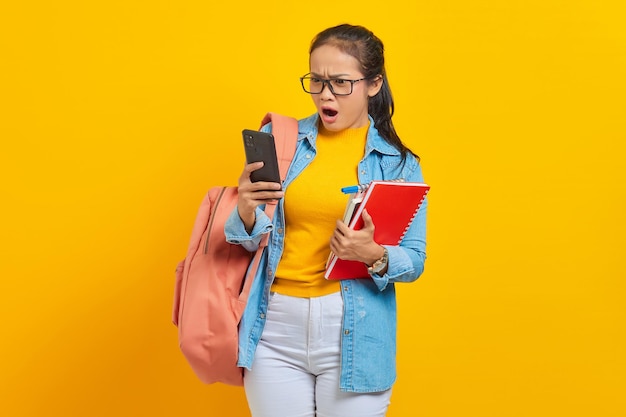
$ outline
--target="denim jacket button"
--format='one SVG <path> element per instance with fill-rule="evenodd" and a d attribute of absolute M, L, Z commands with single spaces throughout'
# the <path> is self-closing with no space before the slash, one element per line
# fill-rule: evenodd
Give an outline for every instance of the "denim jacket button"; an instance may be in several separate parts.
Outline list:
<path fill-rule="evenodd" d="M 262 319 L 265 319 L 265 315 L 266 317 L 265 313 L 260 313 L 259 317 Z"/>
<path fill-rule="evenodd" d="M 344 334 L 347 335 L 349 335 L 350 332 L 347 328 L 345 331 L 344 329 Z"/>

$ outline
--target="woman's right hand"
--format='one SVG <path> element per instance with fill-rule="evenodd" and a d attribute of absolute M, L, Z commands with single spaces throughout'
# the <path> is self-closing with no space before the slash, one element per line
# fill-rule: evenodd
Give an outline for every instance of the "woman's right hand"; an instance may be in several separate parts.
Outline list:
<path fill-rule="evenodd" d="M 257 206 L 282 198 L 284 194 L 280 183 L 270 182 L 251 182 L 250 178 L 250 174 L 254 171 L 259 169 L 263 166 L 263 162 L 255 162 L 246 165 L 239 179 L 238 186 L 238 203 L 237 207 L 239 216 L 243 222 L 248 233 L 252 231 L 255 221 L 255 211 Z"/>

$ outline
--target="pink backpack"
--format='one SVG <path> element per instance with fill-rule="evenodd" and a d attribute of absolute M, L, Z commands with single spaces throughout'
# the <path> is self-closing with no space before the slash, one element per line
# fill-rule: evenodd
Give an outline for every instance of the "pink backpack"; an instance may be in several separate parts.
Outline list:
<path fill-rule="evenodd" d="M 200 205 L 192 232 L 186 258 L 177 265 L 176 280 L 172 321 L 178 328 L 180 348 L 195 373 L 201 381 L 208 384 L 220 382 L 232 385 L 243 385 L 243 370 L 236 365 L 238 357 L 238 326 L 246 304 L 253 279 L 259 267 L 262 252 L 267 245 L 268 235 L 263 238 L 256 253 L 250 253 L 240 246 L 227 243 L 224 232 L 225 222 L 237 204 L 237 187 L 212 187 Z M 297 120 L 269 112 L 262 122 L 262 126 L 271 121 L 276 145 L 281 177 L 283 181 L 295 152 L 298 131 Z M 275 204 L 266 204 L 265 212 L 271 219 L 276 208 Z"/>

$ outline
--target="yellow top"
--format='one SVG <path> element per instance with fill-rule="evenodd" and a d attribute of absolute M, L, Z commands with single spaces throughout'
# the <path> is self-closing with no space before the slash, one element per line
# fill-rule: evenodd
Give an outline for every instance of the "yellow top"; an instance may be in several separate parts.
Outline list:
<path fill-rule="evenodd" d="M 357 170 L 364 153 L 367 132 L 369 125 L 359 128 L 347 129 L 340 132 L 332 132 L 320 127 L 316 142 L 317 153 L 310 165 L 286 188 L 285 201 L 285 218 L 286 222 L 284 251 L 278 266 L 272 290 L 282 294 L 299 297 L 317 297 L 339 291 L 338 281 L 329 281 L 324 278 L 325 268 L 330 251 L 329 243 L 336 226 L 336 220 L 342 218 L 349 197 L 340 191 L 342 187 L 357 184 Z"/>

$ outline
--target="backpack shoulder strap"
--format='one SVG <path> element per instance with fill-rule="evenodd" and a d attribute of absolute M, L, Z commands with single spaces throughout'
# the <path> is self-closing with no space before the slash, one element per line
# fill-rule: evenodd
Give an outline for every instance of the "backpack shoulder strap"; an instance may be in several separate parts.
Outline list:
<path fill-rule="evenodd" d="M 275 143 L 281 179 L 284 181 L 286 177 L 288 169 L 294 156 L 298 137 L 298 121 L 294 118 L 270 112 L 262 119 L 261 127 L 271 122 L 272 124 L 272 134 L 275 139 Z"/>
<path fill-rule="evenodd" d="M 275 142 L 281 180 L 285 180 L 290 165 L 295 154 L 298 136 L 298 121 L 294 118 L 270 112 L 262 120 L 261 127 L 271 122 L 272 124 L 272 134 L 275 138 Z M 263 250 L 268 245 L 269 234 L 266 234 L 261 241 L 257 250 L 252 260 L 245 279 L 239 299 L 242 300 L 247 300 L 251 288 L 252 282 L 260 265 Z M 268 202 L 265 207 L 265 212 L 268 217 L 272 219 L 276 207 L 276 203 Z"/>

